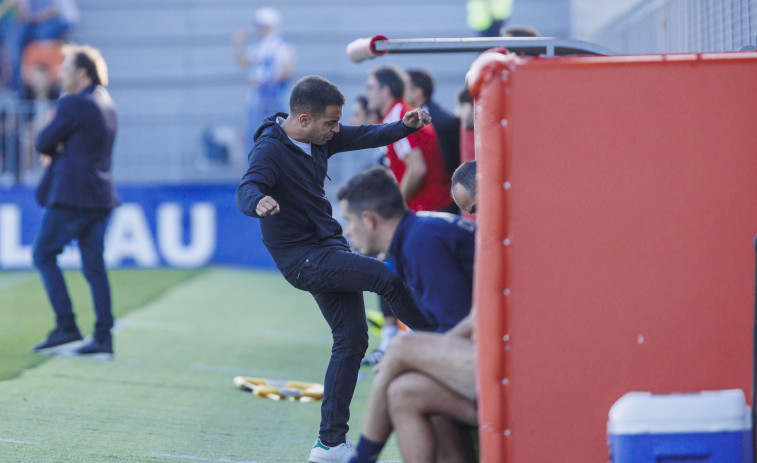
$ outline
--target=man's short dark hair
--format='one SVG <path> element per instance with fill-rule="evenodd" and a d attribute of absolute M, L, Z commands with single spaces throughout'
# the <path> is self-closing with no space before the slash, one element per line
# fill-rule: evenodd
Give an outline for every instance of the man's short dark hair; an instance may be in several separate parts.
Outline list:
<path fill-rule="evenodd" d="M 405 82 L 403 78 L 403 74 L 401 70 L 395 66 L 391 65 L 386 65 L 373 69 L 370 73 L 370 75 L 374 76 L 378 82 L 379 85 L 388 87 L 392 96 L 396 99 L 400 99 L 404 96 Z"/>
<path fill-rule="evenodd" d="M 89 45 L 68 45 L 63 48 L 63 53 L 67 55 L 74 55 L 73 62 L 75 68 L 84 70 L 91 81 L 93 85 L 97 85 L 108 86 L 108 72 L 106 63 L 99 50 Z"/>
<path fill-rule="evenodd" d="M 406 210 L 405 204 L 398 184 L 390 170 L 382 166 L 374 166 L 356 174 L 340 187 L 337 193 L 337 200 L 346 201 L 351 212 L 359 215 L 366 210 L 375 212 L 384 219 L 390 219 L 403 215 Z"/>
<path fill-rule="evenodd" d="M 422 90 L 426 101 L 430 101 L 434 90 L 434 79 L 430 72 L 422 69 L 408 69 L 406 72 L 410 81 L 414 87 L 418 87 Z"/>
<path fill-rule="evenodd" d="M 319 115 L 325 113 L 327 106 L 343 106 L 345 102 L 345 97 L 336 86 L 324 78 L 319 76 L 307 76 L 300 79 L 295 85 L 292 91 L 289 103 L 291 114 L 301 114 L 308 112 L 313 116 Z"/>
<path fill-rule="evenodd" d="M 451 181 L 452 187 L 459 183 L 468 191 L 471 196 L 476 196 L 476 160 L 472 160 L 464 163 L 457 168 L 453 174 Z"/>

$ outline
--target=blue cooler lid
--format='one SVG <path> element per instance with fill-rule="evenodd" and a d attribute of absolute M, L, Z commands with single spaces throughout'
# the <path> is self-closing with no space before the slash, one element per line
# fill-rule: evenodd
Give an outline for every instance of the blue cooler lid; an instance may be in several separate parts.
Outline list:
<path fill-rule="evenodd" d="M 751 411 L 746 404 L 744 392 L 738 388 L 733 390 L 709 391 L 687 394 L 653 394 L 649 392 L 629 392 L 622 397 L 609 409 L 608 434 L 616 435 L 620 434 L 685 433 L 742 431 L 751 429 Z"/>

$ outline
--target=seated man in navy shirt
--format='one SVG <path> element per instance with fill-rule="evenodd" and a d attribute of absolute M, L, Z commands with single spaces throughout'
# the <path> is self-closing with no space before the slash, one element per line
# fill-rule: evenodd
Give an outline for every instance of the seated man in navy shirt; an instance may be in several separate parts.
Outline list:
<path fill-rule="evenodd" d="M 376 166 L 356 174 L 343 185 L 337 193 L 346 222 L 345 235 L 351 238 L 353 245 L 364 255 L 386 253 L 392 261 L 397 272 L 410 288 L 418 306 L 427 319 L 438 324 L 436 332 L 445 332 L 460 322 L 470 312 L 472 293 L 475 224 L 470 221 L 451 214 L 423 212 L 414 214 L 406 208 L 398 185 L 391 172 L 384 167 Z"/>
<path fill-rule="evenodd" d="M 472 312 L 443 334 L 416 332 L 397 337 L 378 366 L 365 413 L 365 419 L 355 454 L 349 463 L 375 463 L 392 431 L 396 431 L 397 440 L 404 461 L 438 461 L 436 456 L 445 455 L 445 461 L 476 461 L 469 428 L 477 423 L 474 374 L 475 352 L 473 341 L 474 316 Z M 428 310 L 443 326 L 457 314 L 467 312 L 470 306 L 473 253 L 473 223 L 455 216 L 435 213 L 414 215 L 397 204 L 399 189 L 388 173 L 380 168 L 373 168 L 353 176 L 337 194 L 348 222 L 345 231 L 362 252 L 372 252 L 378 249 L 389 249 L 390 256 L 400 262 L 399 269 L 413 291 L 418 291 L 421 310 Z M 475 204 L 475 164 L 469 164 L 456 184 L 466 191 L 453 189 L 455 199 L 465 196 L 468 201 L 463 209 L 467 211 Z M 426 293 L 430 290 L 436 293 L 431 297 Z"/>

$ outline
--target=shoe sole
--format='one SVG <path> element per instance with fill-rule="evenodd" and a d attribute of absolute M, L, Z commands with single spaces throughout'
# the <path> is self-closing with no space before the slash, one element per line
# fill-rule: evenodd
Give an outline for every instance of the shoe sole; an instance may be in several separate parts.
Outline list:
<path fill-rule="evenodd" d="M 101 352 L 88 354 L 86 354 L 75 352 L 81 347 L 87 344 L 87 339 L 81 339 L 83 340 L 74 341 L 49 348 L 34 350 L 33 352 L 41 355 L 45 355 L 67 357 L 78 357 L 104 361 L 109 361 L 114 360 L 114 353 Z"/>
<path fill-rule="evenodd" d="M 355 454 L 355 446 L 352 442 L 352 448 L 351 452 L 346 459 L 342 460 L 335 458 L 327 456 L 313 456 L 312 454 L 309 456 L 308 463 L 347 463 Z"/>
<path fill-rule="evenodd" d="M 85 344 L 85 339 L 80 339 L 82 340 L 73 341 L 55 346 L 46 348 L 38 349 L 33 349 L 33 353 L 44 355 L 67 355 L 73 352 L 77 349 L 81 347 Z"/>
<path fill-rule="evenodd" d="M 317 459 L 309 458 L 308 463 L 347 463 L 351 457 L 350 457 L 345 460 L 325 459 Z"/>

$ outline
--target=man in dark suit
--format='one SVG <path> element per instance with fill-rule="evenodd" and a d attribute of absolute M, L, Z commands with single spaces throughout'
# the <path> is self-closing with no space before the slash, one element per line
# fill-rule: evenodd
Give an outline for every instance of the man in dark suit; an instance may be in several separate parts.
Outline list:
<path fill-rule="evenodd" d="M 42 165 L 47 168 L 37 190 L 37 199 L 45 209 L 41 227 L 33 247 L 33 258 L 56 316 L 56 327 L 44 341 L 34 346 L 34 351 L 40 353 L 58 353 L 64 345 L 83 339 L 78 329 L 62 273 L 56 262 L 56 258 L 66 244 L 76 238 L 80 249 L 84 274 L 91 288 L 96 316 L 95 330 L 91 341 L 77 348 L 74 353 L 85 355 L 99 354 L 108 357 L 113 355 L 111 332 L 113 324 L 110 289 L 103 257 L 105 225 L 111 210 L 120 204 L 113 185 L 111 170 L 111 156 L 116 128 L 116 111 L 107 89 L 107 67 L 99 51 L 89 46 L 68 48 L 60 73 L 61 87 L 66 94 L 59 100 L 55 114 L 49 124 L 37 135 L 36 144 Z"/>
<path fill-rule="evenodd" d="M 422 107 L 428 111 L 432 119 L 432 125 L 436 132 L 441 147 L 447 173 L 451 175 L 460 163 L 460 120 L 455 116 L 432 100 L 434 88 L 434 81 L 432 75 L 427 71 L 420 69 L 410 69 L 406 72 L 409 79 L 404 98 L 408 104 L 414 107 Z"/>

